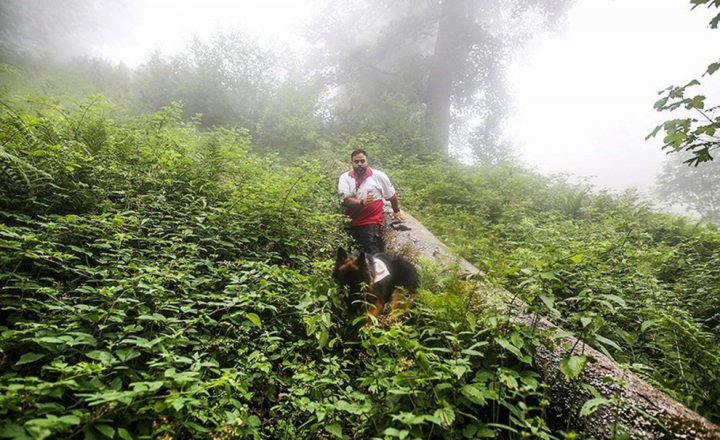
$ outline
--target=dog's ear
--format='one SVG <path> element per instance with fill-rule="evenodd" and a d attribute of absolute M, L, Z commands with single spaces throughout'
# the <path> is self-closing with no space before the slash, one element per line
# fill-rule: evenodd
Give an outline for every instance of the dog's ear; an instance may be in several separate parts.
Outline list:
<path fill-rule="evenodd" d="M 345 261 L 348 257 L 348 253 L 343 249 L 345 248 L 339 247 L 337 251 L 337 256 L 336 263 L 338 263 L 338 264 Z"/>
<path fill-rule="evenodd" d="M 367 254 L 363 251 L 359 253 L 357 259 L 357 263 L 359 267 L 365 267 L 367 264 L 367 259 L 368 261 Z"/>

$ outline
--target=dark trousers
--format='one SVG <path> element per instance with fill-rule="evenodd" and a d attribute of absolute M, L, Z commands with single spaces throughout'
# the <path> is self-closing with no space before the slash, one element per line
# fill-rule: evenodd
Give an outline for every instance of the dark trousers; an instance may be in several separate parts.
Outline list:
<path fill-rule="evenodd" d="M 376 254 L 384 252 L 384 244 L 382 236 L 382 226 L 378 224 L 368 224 L 370 225 L 354 226 L 350 226 L 350 234 L 354 239 L 362 251 L 371 254 Z"/>

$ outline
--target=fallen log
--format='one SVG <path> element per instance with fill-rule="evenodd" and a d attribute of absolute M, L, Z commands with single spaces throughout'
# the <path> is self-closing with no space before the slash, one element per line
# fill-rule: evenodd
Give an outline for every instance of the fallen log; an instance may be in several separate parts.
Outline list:
<path fill-rule="evenodd" d="M 552 422 L 559 428 L 567 430 L 572 429 L 586 437 L 603 439 L 622 438 L 621 432 L 632 439 L 720 439 L 720 428 L 655 388 L 631 371 L 624 369 L 600 352 L 564 332 L 546 319 L 523 313 L 521 309 L 510 306 L 511 294 L 505 290 L 489 289 L 486 294 L 502 297 L 508 304 L 508 308 L 519 320 L 563 335 L 553 349 L 537 346 L 535 362 L 549 387 L 550 398 L 553 403 L 549 416 Z M 455 255 L 416 219 L 409 215 L 404 222 L 386 222 L 384 233 L 386 246 L 390 252 L 401 253 L 415 259 L 426 258 L 442 266 L 451 267 L 463 274 L 472 277 L 483 277 L 482 273 L 469 262 Z M 569 355 L 570 349 L 575 354 L 588 356 L 591 360 L 578 379 L 568 381 L 560 370 L 560 360 Z M 608 402 L 589 415 L 580 417 L 580 410 L 586 402 L 594 397 L 588 390 L 588 385 L 594 387 Z"/>

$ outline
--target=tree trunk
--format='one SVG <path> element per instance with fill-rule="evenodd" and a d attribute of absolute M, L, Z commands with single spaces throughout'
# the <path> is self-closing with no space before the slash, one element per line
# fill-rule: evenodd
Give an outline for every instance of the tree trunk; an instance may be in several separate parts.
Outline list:
<path fill-rule="evenodd" d="M 471 19 L 471 5 L 469 0 L 443 0 L 441 7 L 437 37 L 431 61 L 426 98 L 429 125 L 431 129 L 431 149 L 447 154 L 450 130 L 453 84 L 457 79 L 459 65 L 466 54 L 466 47 L 468 40 L 468 24 Z"/>
<path fill-rule="evenodd" d="M 538 345 L 534 361 L 548 385 L 552 406 L 549 412 L 551 427 L 560 430 L 574 429 L 587 438 L 609 439 L 616 438 L 623 431 L 633 439 L 720 439 L 720 428 L 654 388 L 634 373 L 622 368 L 598 351 L 571 336 L 564 336 L 552 350 Z M 385 242 L 389 251 L 406 255 L 411 258 L 423 257 L 445 266 L 456 265 L 461 273 L 471 276 L 483 276 L 480 271 L 464 259 L 453 256 L 452 252 L 419 222 L 409 215 L 404 223 L 392 222 L 385 227 Z M 559 369 L 560 361 L 574 347 L 574 354 L 583 354 L 592 359 L 578 380 L 567 381 Z M 592 397 L 585 387 L 589 383 L 606 399 L 612 399 L 613 404 L 601 406 L 589 416 L 579 417 L 579 410 Z M 508 303 L 508 308 L 516 318 L 529 324 L 558 332 L 562 331 L 545 319 L 524 312 Z M 497 295 L 509 301 L 511 294 L 503 290 L 485 290 L 484 295 Z M 390 217 L 391 210 L 386 206 L 386 218 Z"/>

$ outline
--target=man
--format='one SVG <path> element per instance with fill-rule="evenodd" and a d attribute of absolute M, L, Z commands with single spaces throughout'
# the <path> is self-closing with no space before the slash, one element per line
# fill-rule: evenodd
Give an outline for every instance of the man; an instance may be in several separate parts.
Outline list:
<path fill-rule="evenodd" d="M 405 220 L 405 215 L 399 208 L 396 192 L 387 175 L 381 171 L 370 168 L 368 163 L 367 154 L 363 149 L 356 149 L 351 154 L 352 170 L 341 175 L 338 184 L 338 190 L 342 197 L 342 202 L 347 214 L 351 219 L 350 233 L 364 251 L 371 254 L 384 253 L 384 245 L 382 237 L 383 211 L 383 199 L 390 201 L 393 211 L 393 220 Z"/>

